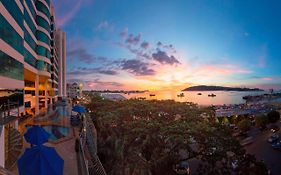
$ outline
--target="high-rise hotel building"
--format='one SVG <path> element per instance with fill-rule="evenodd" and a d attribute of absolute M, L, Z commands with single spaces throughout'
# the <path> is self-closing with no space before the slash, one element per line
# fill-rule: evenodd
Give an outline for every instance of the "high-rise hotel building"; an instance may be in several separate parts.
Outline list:
<path fill-rule="evenodd" d="M 10 116 L 20 117 L 27 114 L 36 115 L 47 110 L 50 106 L 56 102 L 59 96 L 66 96 L 65 70 L 66 68 L 66 51 L 65 44 L 66 40 L 65 33 L 56 28 L 55 21 L 54 8 L 49 0 L 0 0 L 0 88 L 0 156 L 1 155 L 4 149 L 3 144 L 4 131 L 3 126 L 11 120 L 6 120 Z M 0 166 L 4 164 L 4 160 L 0 157 Z"/>

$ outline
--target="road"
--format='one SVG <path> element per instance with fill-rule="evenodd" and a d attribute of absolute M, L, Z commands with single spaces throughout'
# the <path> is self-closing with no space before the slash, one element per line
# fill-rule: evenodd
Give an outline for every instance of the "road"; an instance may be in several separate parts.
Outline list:
<path fill-rule="evenodd" d="M 268 130 L 260 133 L 254 132 L 255 134 L 253 135 L 255 140 L 254 141 L 252 144 L 245 146 L 246 151 L 251 154 L 254 154 L 258 160 L 262 160 L 266 163 L 267 167 L 271 170 L 272 175 L 280 175 L 281 169 L 281 150 L 276 150 L 272 148 L 270 143 L 267 142 L 267 140 L 272 134 L 272 132 Z M 278 134 L 281 136 L 281 132 L 279 130 Z"/>

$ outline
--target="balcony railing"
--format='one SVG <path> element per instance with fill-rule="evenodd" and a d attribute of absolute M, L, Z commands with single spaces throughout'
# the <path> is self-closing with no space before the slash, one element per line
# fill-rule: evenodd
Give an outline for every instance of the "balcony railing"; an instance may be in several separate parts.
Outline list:
<path fill-rule="evenodd" d="M 9 104 L 8 106 L 4 104 L 0 105 L 0 125 L 4 125 L 12 121 L 16 120 L 19 113 L 19 110 L 16 110 L 15 107 L 19 107 L 19 105 L 17 104 Z"/>
<path fill-rule="evenodd" d="M 82 156 L 82 161 L 81 165 L 82 169 L 87 170 L 85 171 L 87 172 L 82 174 L 91 175 L 106 175 L 105 169 L 104 168 L 97 155 L 97 136 L 95 127 L 90 117 L 87 114 L 84 116 L 83 129 L 80 135 L 79 145 L 79 150 Z M 90 159 L 88 161 L 85 157 L 85 154 L 90 155 Z"/>

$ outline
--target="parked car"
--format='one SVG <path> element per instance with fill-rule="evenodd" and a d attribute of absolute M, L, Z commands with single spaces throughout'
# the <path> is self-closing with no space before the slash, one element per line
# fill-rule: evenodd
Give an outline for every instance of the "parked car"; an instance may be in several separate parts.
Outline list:
<path fill-rule="evenodd" d="M 279 141 L 273 144 L 272 145 L 273 148 L 276 149 L 280 149 L 281 151 L 281 141 Z"/>
<path fill-rule="evenodd" d="M 270 143 L 274 143 L 278 141 L 279 139 L 279 135 L 275 134 L 273 134 L 267 141 Z"/>
<path fill-rule="evenodd" d="M 177 175 L 190 175 L 191 171 L 190 170 L 189 164 L 187 160 L 183 160 L 185 161 L 180 161 L 180 163 L 178 163 L 175 167 L 175 171 Z"/>

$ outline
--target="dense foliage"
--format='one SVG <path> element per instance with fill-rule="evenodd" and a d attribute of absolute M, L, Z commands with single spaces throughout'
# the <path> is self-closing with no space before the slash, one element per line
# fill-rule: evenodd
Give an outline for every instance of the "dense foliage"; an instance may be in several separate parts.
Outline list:
<path fill-rule="evenodd" d="M 243 132 L 249 131 L 251 127 L 251 121 L 248 119 L 244 119 L 237 124 L 237 125 L 239 129 Z"/>
<path fill-rule="evenodd" d="M 256 126 L 263 129 L 267 127 L 266 126 L 268 122 L 268 117 L 265 115 L 258 115 L 260 116 L 256 116 L 255 122 Z"/>
<path fill-rule="evenodd" d="M 240 174 L 265 174 L 266 170 L 263 164 L 261 166 L 253 157 L 246 155 L 239 142 L 232 138 L 230 129 L 225 126 L 218 124 L 213 116 L 213 110 L 210 108 L 201 108 L 194 104 L 190 103 L 181 103 L 170 100 L 160 101 L 153 100 L 151 101 L 132 99 L 123 101 L 111 101 L 103 99 L 97 95 L 93 95 L 91 101 L 87 106 L 91 113 L 98 132 L 98 150 L 99 156 L 108 174 L 113 175 L 151 175 L 164 175 L 175 174 L 173 168 L 180 160 L 188 160 L 190 164 L 199 166 L 198 171 L 199 174 L 231 174 L 233 170 L 233 162 L 238 161 L 238 168 L 235 170 Z"/>
<path fill-rule="evenodd" d="M 267 118 L 268 116 L 268 121 L 271 123 L 273 123 L 277 122 L 280 118 L 280 113 L 277 111 L 272 111 L 268 113 Z"/>

